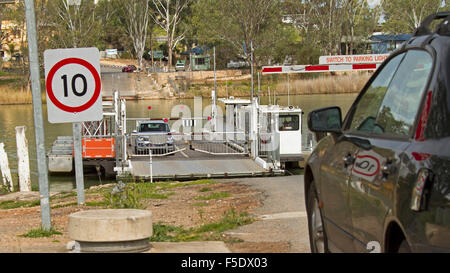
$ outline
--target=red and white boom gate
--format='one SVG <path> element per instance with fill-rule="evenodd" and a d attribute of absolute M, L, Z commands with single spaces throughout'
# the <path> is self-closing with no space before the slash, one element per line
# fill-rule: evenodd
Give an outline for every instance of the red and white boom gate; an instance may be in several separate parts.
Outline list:
<path fill-rule="evenodd" d="M 262 75 L 273 74 L 278 74 L 301 73 L 328 72 L 335 72 L 358 71 L 367 71 L 376 70 L 382 63 L 369 63 L 365 64 L 342 64 L 320 65 L 304 65 L 282 66 L 262 66 Z"/>

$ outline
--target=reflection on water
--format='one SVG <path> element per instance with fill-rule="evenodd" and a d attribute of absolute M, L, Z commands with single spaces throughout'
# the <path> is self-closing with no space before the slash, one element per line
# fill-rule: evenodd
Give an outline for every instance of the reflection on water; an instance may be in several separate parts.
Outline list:
<path fill-rule="evenodd" d="M 33 122 L 33 109 L 31 105 L 0 105 L 0 142 L 5 143 L 5 148 L 8 154 L 9 162 L 14 182 L 18 185 L 15 128 L 17 126 L 26 126 L 26 136 L 28 140 L 32 186 L 33 190 L 38 190 L 38 178 L 36 162 L 35 140 Z M 172 107 L 179 104 L 187 105 L 191 110 L 194 115 L 194 99 L 181 99 L 179 100 L 161 100 L 127 101 L 127 117 L 131 118 L 151 116 L 153 118 L 157 118 L 170 117 Z M 340 95 L 300 95 L 290 96 L 290 101 L 292 105 L 301 107 L 305 114 L 303 118 L 303 130 L 305 133 L 306 127 L 306 118 L 308 113 L 312 110 L 319 108 L 336 105 L 341 107 L 344 115 L 348 110 L 357 94 L 344 94 Z M 71 124 L 50 124 L 47 120 L 47 112 L 46 105 L 43 106 L 44 114 L 45 143 L 46 151 L 49 151 L 54 140 L 59 136 L 69 136 L 73 133 Z M 73 174 L 49 176 L 51 191 L 67 191 L 75 188 L 75 179 Z M 100 184 L 99 178 L 94 174 L 85 176 L 85 188 Z M 277 102 L 281 105 L 287 105 L 287 96 L 277 96 Z M 211 104 L 210 99 L 203 99 L 203 108 Z M 268 101 L 268 97 L 261 97 L 261 103 L 265 105 Z M 108 183 L 112 181 L 102 181 L 102 183 Z M 148 110 L 148 106 L 151 106 L 151 110 Z"/>

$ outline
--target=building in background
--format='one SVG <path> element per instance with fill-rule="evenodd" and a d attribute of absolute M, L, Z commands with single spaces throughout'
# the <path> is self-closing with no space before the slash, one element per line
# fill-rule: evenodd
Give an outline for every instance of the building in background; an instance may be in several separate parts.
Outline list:
<path fill-rule="evenodd" d="M 189 67 L 191 71 L 199 71 L 210 70 L 211 68 L 211 57 L 209 53 L 207 53 L 209 49 L 208 47 L 203 47 L 197 46 L 195 47 L 194 47 L 190 50 L 182 52 L 181 55 L 189 58 Z"/>
<path fill-rule="evenodd" d="M 412 36 L 411 34 L 375 34 L 377 35 L 373 35 L 369 38 L 370 42 L 371 53 L 374 54 L 384 54 L 389 53 L 393 51 L 398 48 Z"/>
<path fill-rule="evenodd" d="M 1 44 L 0 55 L 3 59 L 3 61 L 18 60 L 23 57 L 21 50 L 21 45 L 24 45 L 26 42 L 26 29 L 23 29 L 16 24 L 12 21 L 6 20 L 1 20 Z"/>

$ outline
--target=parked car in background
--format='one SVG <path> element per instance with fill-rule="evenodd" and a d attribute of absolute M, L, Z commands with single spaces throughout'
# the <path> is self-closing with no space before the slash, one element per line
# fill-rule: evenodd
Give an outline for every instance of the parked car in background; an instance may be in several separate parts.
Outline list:
<path fill-rule="evenodd" d="M 174 142 L 170 129 L 169 124 L 162 120 L 153 120 L 151 121 L 143 121 L 138 124 L 137 128 L 134 132 L 135 142 L 135 154 L 148 154 L 151 148 L 152 154 L 165 154 L 174 152 L 175 149 Z"/>
<path fill-rule="evenodd" d="M 308 159 L 305 168 L 305 189 L 311 252 L 450 252 L 450 26 L 450 11 L 429 16 L 403 46 L 391 54 L 370 79 L 354 102 L 343 121 L 339 107 L 330 107 L 312 111 L 308 117 L 308 126 L 320 141 Z M 434 31 L 430 31 L 430 24 L 437 20 L 443 20 Z"/>
<path fill-rule="evenodd" d="M 133 72 L 137 70 L 137 67 L 134 65 L 128 65 L 122 68 L 122 72 Z"/>
<path fill-rule="evenodd" d="M 175 68 L 176 71 L 185 71 L 185 60 L 177 60 L 177 62 Z"/>
<path fill-rule="evenodd" d="M 227 68 L 231 69 L 234 68 L 244 68 L 249 66 L 248 63 L 249 62 L 241 61 L 232 61 L 232 60 L 228 63 L 227 64 Z"/>

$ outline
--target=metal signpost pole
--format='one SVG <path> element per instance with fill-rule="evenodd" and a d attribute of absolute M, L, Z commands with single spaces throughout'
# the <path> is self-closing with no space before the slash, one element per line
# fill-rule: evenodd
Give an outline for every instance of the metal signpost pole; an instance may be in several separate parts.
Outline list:
<path fill-rule="evenodd" d="M 37 41 L 36 22 L 34 6 L 34 0 L 25 0 L 24 3 L 25 7 L 27 30 L 28 47 L 29 53 L 30 70 L 32 94 L 34 118 L 34 122 L 36 143 L 37 165 L 39 180 L 40 202 L 42 226 L 42 229 L 47 231 L 51 229 L 48 176 L 45 150 L 43 116 L 40 82 L 39 63 Z"/>
<path fill-rule="evenodd" d="M 82 152 L 81 129 L 81 122 L 74 122 L 73 125 L 74 152 L 75 166 L 76 183 L 77 193 L 77 197 L 78 205 L 82 205 L 85 203 L 84 190 L 84 178 Z"/>

